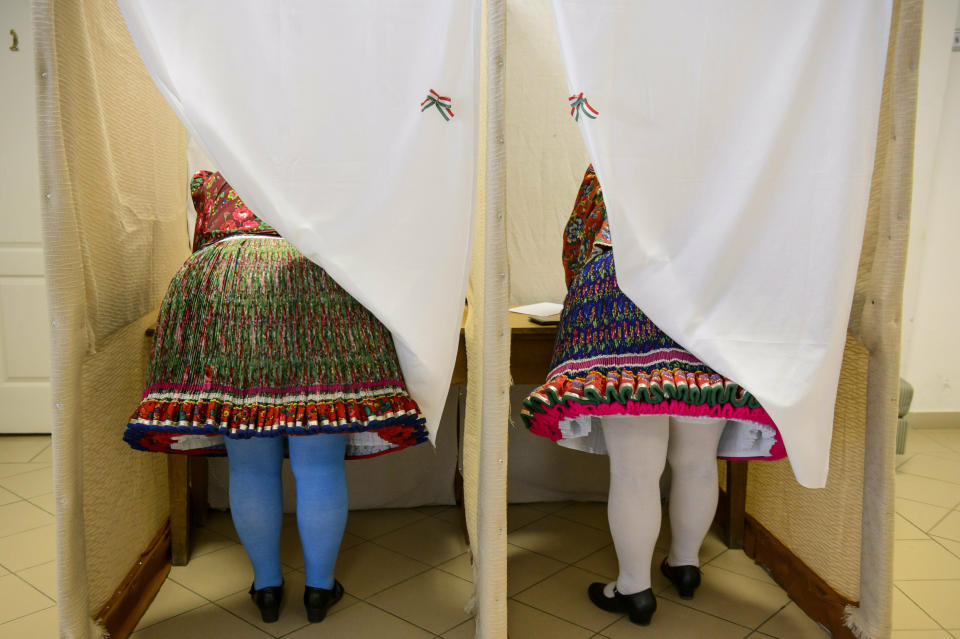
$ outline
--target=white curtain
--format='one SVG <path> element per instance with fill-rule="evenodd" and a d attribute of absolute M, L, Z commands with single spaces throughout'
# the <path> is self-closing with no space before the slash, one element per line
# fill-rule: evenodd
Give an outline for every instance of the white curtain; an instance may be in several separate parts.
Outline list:
<path fill-rule="evenodd" d="M 268 7 L 256 0 L 166 1 L 118 0 L 134 41 L 152 77 L 194 138 L 251 208 L 369 309 L 392 331 L 409 392 L 418 401 L 434 438 L 454 365 L 468 274 L 475 184 L 479 10 L 477 1 L 407 0 L 386 3 L 375 0 L 292 0 Z"/>
<path fill-rule="evenodd" d="M 798 481 L 809 488 L 825 486 L 836 388 L 856 274 L 872 173 L 892 0 L 673 2 L 654 0 L 554 0 L 555 15 L 567 72 L 572 108 L 601 183 L 610 221 L 619 286 L 661 329 L 717 370 L 753 392 L 778 425 Z"/>

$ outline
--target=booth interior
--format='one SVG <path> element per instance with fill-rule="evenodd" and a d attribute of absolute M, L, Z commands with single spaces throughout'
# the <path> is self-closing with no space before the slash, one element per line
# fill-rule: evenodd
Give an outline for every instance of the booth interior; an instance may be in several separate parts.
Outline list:
<path fill-rule="evenodd" d="M 35 11 L 39 65 L 48 80 L 39 87 L 42 189 L 49 193 L 44 230 L 52 315 L 59 319 L 53 334 L 57 407 L 54 435 L 62 628 L 94 632 L 103 623 L 119 637 L 133 629 L 173 564 L 190 562 L 190 542 L 211 512 L 228 508 L 227 460 L 151 455 L 130 450 L 120 435 L 142 392 L 157 309 L 168 282 L 189 253 L 191 226 L 188 184 L 193 170 L 210 169 L 144 69 L 114 0 L 40 0 Z M 723 541 L 759 562 L 809 616 L 837 637 L 880 636 L 890 622 L 893 478 L 900 307 L 908 221 L 921 9 L 919 0 L 895 2 L 867 227 L 839 386 L 827 488 L 815 490 L 800 487 L 788 461 L 720 463 L 720 486 L 725 493 L 717 519 Z M 549 0 L 510 0 L 506 5 L 507 28 L 505 86 L 506 253 L 509 266 L 509 306 L 565 299 L 560 239 L 589 159 L 576 123 L 564 107 L 568 90 Z M 522 521 L 523 503 L 605 501 L 609 483 L 608 457 L 574 451 L 529 433 L 519 417 L 522 399 L 546 378 L 553 333 L 516 315 L 511 320 L 509 420 L 500 426 L 510 439 L 505 474 L 510 510 Z M 348 465 L 349 507 L 356 510 L 463 504 L 464 446 L 470 446 L 467 328 L 435 444 Z M 288 467 L 285 471 L 285 511 L 293 511 L 294 490 Z M 488 234 L 477 233 L 474 240 L 489 257 Z M 482 495 L 485 486 L 467 475 L 468 489 Z"/>

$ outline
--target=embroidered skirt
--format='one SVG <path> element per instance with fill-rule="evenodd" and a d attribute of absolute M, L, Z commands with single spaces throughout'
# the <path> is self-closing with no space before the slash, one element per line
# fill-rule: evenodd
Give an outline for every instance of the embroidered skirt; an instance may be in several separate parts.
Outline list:
<path fill-rule="evenodd" d="M 146 388 L 141 402 L 129 420 L 124 438 L 134 449 L 185 454 L 224 455 L 223 438 L 349 433 L 346 458 L 371 457 L 427 441 L 425 422 L 415 401 L 407 393 L 390 332 L 320 268 L 280 238 L 247 236 L 218 242 L 194 253 L 172 280 L 160 310 Z"/>
<path fill-rule="evenodd" d="M 569 447 L 599 453 L 606 453 L 599 419 L 605 415 L 677 415 L 730 420 L 721 440 L 719 457 L 772 460 L 785 457 L 785 451 L 773 421 L 750 393 L 711 369 L 660 330 L 617 286 L 612 250 L 604 250 L 587 262 L 571 281 L 559 323 L 548 381 L 527 396 L 520 415 L 531 432 L 551 439 Z"/>

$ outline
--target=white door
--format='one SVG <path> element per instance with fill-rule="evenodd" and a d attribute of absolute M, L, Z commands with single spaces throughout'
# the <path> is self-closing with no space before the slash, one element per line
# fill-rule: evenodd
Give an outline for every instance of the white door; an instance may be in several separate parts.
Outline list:
<path fill-rule="evenodd" d="M 49 321 L 48 317 L 42 252 L 36 128 L 34 61 L 31 21 L 30 0 L 1 0 L 0 5 L 0 132 L 0 433 L 49 433 L 51 429 Z M 16 32 L 17 50 L 12 50 L 15 39 L 11 31 Z"/>

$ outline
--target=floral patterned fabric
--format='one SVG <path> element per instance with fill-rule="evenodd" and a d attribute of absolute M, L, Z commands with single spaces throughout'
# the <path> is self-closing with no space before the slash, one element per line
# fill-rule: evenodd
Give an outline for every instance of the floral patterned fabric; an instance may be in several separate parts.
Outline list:
<path fill-rule="evenodd" d="M 192 249 L 196 251 L 226 237 L 243 234 L 274 236 L 279 237 L 279 233 L 268 224 L 256 216 L 243 202 L 219 172 L 199 171 L 191 181 L 191 194 L 197 215 Z"/>
<path fill-rule="evenodd" d="M 219 173 L 200 172 L 192 182 L 194 200 L 198 213 L 194 253 L 173 278 L 160 309 L 143 399 L 128 421 L 124 438 L 133 449 L 192 455 L 225 455 L 224 437 L 238 438 L 347 433 L 347 458 L 372 457 L 428 441 L 428 433 L 418 405 L 408 394 L 390 332 L 364 307 L 342 289 L 325 271 L 305 257 L 248 209 Z M 248 236 L 238 241 L 217 241 L 236 235 Z"/>
<path fill-rule="evenodd" d="M 585 438 L 592 427 L 589 418 L 615 414 L 661 414 L 736 420 L 746 439 L 765 442 L 745 450 L 760 452 L 736 455 L 740 458 L 777 459 L 786 455 L 772 419 L 747 390 L 716 372 L 660 330 L 617 286 L 613 252 L 603 197 L 592 165 L 587 171 L 564 234 L 563 260 L 568 283 L 568 292 L 558 327 L 551 368 L 547 382 L 527 396 L 520 415 L 531 432 L 556 440 Z"/>
<path fill-rule="evenodd" d="M 566 283 L 569 287 L 575 275 L 591 257 L 595 256 L 600 249 L 612 247 L 612 241 L 601 189 L 595 172 L 591 164 L 586 172 L 573 209 L 564 231 L 562 260 L 564 266 Z"/>

